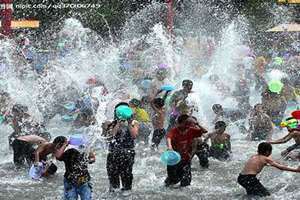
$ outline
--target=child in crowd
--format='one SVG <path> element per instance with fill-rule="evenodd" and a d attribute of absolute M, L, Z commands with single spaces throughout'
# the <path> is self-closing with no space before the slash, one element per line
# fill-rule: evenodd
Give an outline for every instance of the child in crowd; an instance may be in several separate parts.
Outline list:
<path fill-rule="evenodd" d="M 130 107 L 133 111 L 133 119 L 139 122 L 139 132 L 137 140 L 139 141 L 143 141 L 146 144 L 148 144 L 148 140 L 151 133 L 151 126 L 150 119 L 149 115 L 145 109 L 141 108 L 141 101 L 137 99 L 134 98 L 129 101 L 129 105 Z"/>
<path fill-rule="evenodd" d="M 223 121 L 217 121 L 215 124 L 215 132 L 211 133 L 208 134 L 204 141 L 205 143 L 209 138 L 211 141 L 210 156 L 220 160 L 226 160 L 230 158 L 231 148 L 230 135 L 226 133 L 225 134 L 226 127 L 226 123 Z"/>
<path fill-rule="evenodd" d="M 164 126 L 165 115 L 165 111 L 164 104 L 165 106 L 164 99 L 160 98 L 156 98 L 152 101 L 151 105 L 154 111 L 154 114 L 152 118 L 152 123 L 154 131 L 153 133 L 152 142 L 152 147 L 158 147 L 163 137 L 165 136 L 166 132 Z"/>
<path fill-rule="evenodd" d="M 110 125 L 108 130 L 112 138 L 109 142 L 109 152 L 107 156 L 107 164 L 106 164 L 108 176 L 110 184 L 110 191 L 120 188 L 120 178 L 122 183 L 122 190 L 131 190 L 132 188 L 133 175 L 132 173 L 135 155 L 134 145 L 135 147 L 134 139 L 138 136 L 139 127 L 137 123 L 131 120 L 132 118 L 132 112 L 131 116 L 125 115 L 127 116 L 122 115 L 121 108 L 132 110 L 127 106 L 123 104 L 127 103 L 119 103 L 115 108 L 115 119 Z"/>
<path fill-rule="evenodd" d="M 187 115 L 180 115 L 177 120 L 176 127 L 172 128 L 167 136 L 167 145 L 169 150 L 173 150 L 178 152 L 181 156 L 181 161 L 177 164 L 173 166 L 167 166 L 167 173 L 168 175 L 165 181 L 165 185 L 168 186 L 176 184 L 180 181 L 180 186 L 184 187 L 190 185 L 192 177 L 191 172 L 191 164 L 192 144 L 194 139 L 201 136 L 208 131 L 200 126 L 196 128 L 192 126 L 189 120 L 190 117 Z"/>
<path fill-rule="evenodd" d="M 91 178 L 88 169 L 88 164 L 91 164 L 95 162 L 95 154 L 91 151 L 87 153 L 83 150 L 86 150 L 84 144 L 80 145 L 77 149 L 77 147 L 70 148 L 65 151 L 68 144 L 67 140 L 62 147 L 57 151 L 56 156 L 57 159 L 65 163 L 64 186 L 64 199 L 68 200 L 72 200 L 77 199 L 79 195 L 82 200 L 92 200 L 92 187 L 90 181 Z"/>
<path fill-rule="evenodd" d="M 240 185 L 245 188 L 248 195 L 265 196 L 269 196 L 270 192 L 264 187 L 256 177 L 256 175 L 260 173 L 264 167 L 269 165 L 284 171 L 299 172 L 300 172 L 300 168 L 298 167 L 297 169 L 288 167 L 280 164 L 271 159 L 270 156 L 272 153 L 272 148 L 271 144 L 264 142 L 259 144 L 257 154 L 252 156 L 246 163 L 244 167 L 237 180 Z"/>

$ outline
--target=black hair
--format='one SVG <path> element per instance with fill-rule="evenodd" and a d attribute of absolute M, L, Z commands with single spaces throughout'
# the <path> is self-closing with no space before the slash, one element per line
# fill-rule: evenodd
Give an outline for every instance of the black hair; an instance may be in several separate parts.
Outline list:
<path fill-rule="evenodd" d="M 217 121 L 215 124 L 215 129 L 224 128 L 226 128 L 226 123 L 223 121 Z"/>
<path fill-rule="evenodd" d="M 58 136 L 54 139 L 53 144 L 54 144 L 59 147 L 68 139 L 64 136 Z"/>
<path fill-rule="evenodd" d="M 57 166 L 55 164 L 51 163 L 52 164 L 48 167 L 47 171 L 49 175 L 51 175 L 55 174 L 57 170 Z"/>
<path fill-rule="evenodd" d="M 182 86 L 186 86 L 191 85 L 192 86 L 193 85 L 193 81 L 192 81 L 188 79 L 182 81 Z"/>
<path fill-rule="evenodd" d="M 177 121 L 178 124 L 181 124 L 185 122 L 189 117 L 189 115 L 185 114 L 181 114 L 183 115 L 178 116 Z"/>
<path fill-rule="evenodd" d="M 135 105 L 133 106 L 139 107 L 141 105 L 141 101 L 135 98 L 134 98 L 130 100 L 129 103 Z"/>
<path fill-rule="evenodd" d="M 271 144 L 266 142 L 263 142 L 259 144 L 258 147 L 258 151 L 257 151 L 259 155 L 269 156 L 272 152 L 272 146 Z"/>
<path fill-rule="evenodd" d="M 284 120 L 287 121 L 288 121 L 292 119 L 296 119 L 293 117 L 289 117 Z"/>
<path fill-rule="evenodd" d="M 214 104 L 212 107 L 213 112 L 214 111 L 217 111 L 222 110 L 222 105 L 218 104 Z"/>
<path fill-rule="evenodd" d="M 153 101 L 153 103 L 156 107 L 161 108 L 165 105 L 165 103 L 163 99 L 161 98 L 155 98 Z"/>

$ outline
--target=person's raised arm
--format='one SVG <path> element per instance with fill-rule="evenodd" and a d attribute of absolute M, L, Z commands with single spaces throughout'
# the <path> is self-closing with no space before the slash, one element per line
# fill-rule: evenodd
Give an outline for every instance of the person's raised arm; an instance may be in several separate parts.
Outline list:
<path fill-rule="evenodd" d="M 37 166 L 40 160 L 40 153 L 43 152 L 46 147 L 46 144 L 41 144 L 43 145 L 39 145 L 35 152 L 35 156 L 34 165 Z"/>
<path fill-rule="evenodd" d="M 172 141 L 170 137 L 167 137 L 167 146 L 168 150 L 173 150 L 172 143 Z"/>
<path fill-rule="evenodd" d="M 292 168 L 281 164 L 274 161 L 270 158 L 267 158 L 267 162 L 269 165 L 281 170 L 286 171 L 296 172 L 300 172 L 300 168 L 299 166 L 296 170 L 296 168 Z"/>
<path fill-rule="evenodd" d="M 139 126 L 138 122 L 135 120 L 134 119 L 130 125 L 129 123 L 129 128 L 131 136 L 134 138 L 136 138 L 138 136 Z"/>

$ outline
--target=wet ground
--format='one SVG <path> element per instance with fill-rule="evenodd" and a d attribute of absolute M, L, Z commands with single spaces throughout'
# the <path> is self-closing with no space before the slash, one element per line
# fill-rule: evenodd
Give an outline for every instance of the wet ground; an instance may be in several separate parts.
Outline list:
<path fill-rule="evenodd" d="M 135 199 L 172 200 L 176 199 L 180 200 L 201 199 L 250 199 L 245 195 L 245 191 L 236 183 L 236 179 L 245 161 L 251 154 L 255 153 L 258 142 L 251 142 L 241 139 L 237 135 L 233 137 L 232 148 L 233 153 L 232 160 L 227 162 L 221 162 L 216 160 L 210 159 L 210 165 L 209 169 L 203 169 L 199 166 L 198 159 L 194 158 L 192 165 L 192 182 L 191 186 L 184 188 L 177 187 L 171 188 L 165 188 L 163 182 L 166 176 L 166 168 L 160 163 L 159 156 L 165 148 L 162 143 L 158 152 L 152 152 L 151 150 L 140 145 L 136 149 L 136 156 L 133 173 L 134 173 L 134 181 L 132 193 L 130 195 L 118 192 L 111 194 L 108 191 L 108 183 L 106 171 L 106 150 L 100 149 L 97 150 L 97 162 L 90 166 L 90 173 L 92 177 L 94 199 Z M 0 200 L 43 199 L 48 200 L 55 199 L 62 199 L 63 193 L 63 178 L 64 168 L 63 163 L 58 163 L 59 167 L 58 173 L 52 178 L 39 181 L 32 181 L 28 176 L 27 170 L 19 171 L 15 171 L 12 162 L 12 152 L 8 150 L 7 145 L 3 139 L 1 147 L 0 182 Z M 259 175 L 262 183 L 271 191 L 272 195 L 266 199 L 300 199 L 299 184 L 300 178 L 300 174 L 284 172 L 268 167 Z M 274 158 L 280 158 L 280 150 L 283 150 L 287 145 L 275 145 Z M 286 161 L 284 162 L 292 166 L 297 166 L 298 162 Z M 279 137 L 278 133 L 275 137 Z"/>

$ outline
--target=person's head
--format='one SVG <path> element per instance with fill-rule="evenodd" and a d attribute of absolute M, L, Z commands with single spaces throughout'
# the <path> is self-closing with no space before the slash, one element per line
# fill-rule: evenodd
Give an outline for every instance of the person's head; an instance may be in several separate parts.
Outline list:
<path fill-rule="evenodd" d="M 67 141 L 67 138 L 64 136 L 57 136 L 52 143 L 54 144 L 55 149 L 57 149 L 61 148 L 63 144 Z"/>
<path fill-rule="evenodd" d="M 167 74 L 168 76 L 168 72 L 167 68 L 158 68 L 157 70 L 156 68 L 155 74 L 156 78 L 158 79 L 156 80 L 163 81 L 165 78 L 166 80 Z"/>
<path fill-rule="evenodd" d="M 268 156 L 270 156 L 272 153 L 272 145 L 266 142 L 263 142 L 258 145 L 258 149 L 257 151 L 259 155 Z"/>
<path fill-rule="evenodd" d="M 163 99 L 161 98 L 155 98 L 153 101 L 154 106 L 158 108 L 163 108 L 165 104 Z"/>
<path fill-rule="evenodd" d="M 259 112 L 263 112 L 263 105 L 260 103 L 256 104 L 254 107 L 254 111 Z"/>
<path fill-rule="evenodd" d="M 183 90 L 187 92 L 188 93 L 190 93 L 192 90 L 193 86 L 193 82 L 191 80 L 187 79 L 182 81 L 182 86 Z"/>
<path fill-rule="evenodd" d="M 222 105 L 218 104 L 214 104 L 212 107 L 212 109 L 215 114 L 219 114 L 223 112 L 223 108 Z"/>
<path fill-rule="evenodd" d="M 189 117 L 189 115 L 183 114 L 179 116 L 178 117 L 176 121 L 177 127 L 179 130 L 184 130 L 188 128 L 187 125 L 188 127 L 188 122 L 187 124 Z"/>
<path fill-rule="evenodd" d="M 226 123 L 223 121 L 217 121 L 215 124 L 215 129 L 217 132 L 218 133 L 223 133 L 225 131 L 226 127 Z"/>
<path fill-rule="evenodd" d="M 198 121 L 196 117 L 194 116 L 190 116 L 187 120 L 187 125 L 191 127 L 194 127 L 198 125 Z"/>
<path fill-rule="evenodd" d="M 129 106 L 133 108 L 140 107 L 141 103 L 141 101 L 135 98 L 131 99 L 129 102 Z"/>
<path fill-rule="evenodd" d="M 267 63 L 264 57 L 261 56 L 261 57 L 256 58 L 255 63 L 255 68 L 256 72 L 260 73 L 261 74 L 264 72 L 265 68 L 265 66 Z"/>
<path fill-rule="evenodd" d="M 145 106 L 145 105 L 149 104 L 149 98 L 150 100 L 149 96 L 143 96 L 141 100 L 141 107 Z"/>

